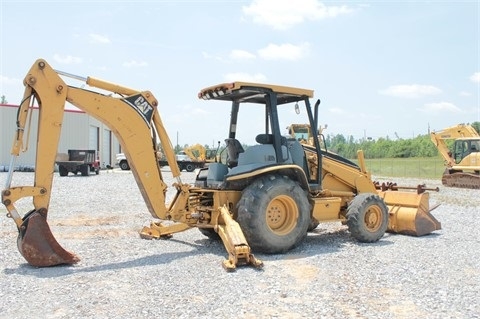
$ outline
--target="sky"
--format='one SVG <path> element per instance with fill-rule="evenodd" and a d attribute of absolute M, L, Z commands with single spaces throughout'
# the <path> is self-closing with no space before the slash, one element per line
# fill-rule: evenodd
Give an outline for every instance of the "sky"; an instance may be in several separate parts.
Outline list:
<path fill-rule="evenodd" d="M 214 144 L 227 138 L 230 109 L 229 103 L 199 100 L 197 94 L 202 88 L 225 82 L 246 81 L 291 86 L 314 90 L 314 100 L 321 99 L 320 122 L 328 125 L 326 134 L 352 136 L 356 139 L 369 138 L 411 138 L 461 123 L 480 121 L 480 0 L 458 1 L 339 1 L 295 0 L 201 1 L 40 1 L 0 0 L 0 96 L 5 96 L 9 104 L 19 104 L 23 94 L 23 77 L 37 58 L 44 58 L 55 69 L 84 77 L 91 76 L 140 90 L 150 90 L 158 100 L 160 113 L 173 144 Z M 241 142 L 252 146 L 256 128 L 251 123 L 255 117 L 245 110 L 238 124 L 248 129 Z M 304 123 L 292 113 L 291 123 Z"/>

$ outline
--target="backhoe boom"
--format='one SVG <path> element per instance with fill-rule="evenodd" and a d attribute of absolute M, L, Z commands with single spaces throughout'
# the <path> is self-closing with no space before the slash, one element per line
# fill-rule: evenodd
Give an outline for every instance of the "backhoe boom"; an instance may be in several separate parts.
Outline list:
<path fill-rule="evenodd" d="M 79 108 L 108 126 L 117 137 L 124 151 L 150 214 L 155 218 L 177 222 L 169 226 L 164 226 L 159 223 L 155 223 L 163 235 L 185 230 L 197 224 L 200 219 L 205 223 L 203 214 L 191 214 L 196 208 L 189 205 L 191 198 L 190 185 L 182 183 L 173 148 L 161 119 L 157 108 L 158 102 L 150 91 L 140 91 L 90 77 L 84 78 L 54 70 L 43 60 L 39 59 L 33 65 L 24 80 L 25 88 L 24 98 L 19 108 L 16 133 L 11 153 L 14 160 L 24 148 L 23 137 L 27 122 L 28 115 L 32 110 L 31 101 L 37 100 L 39 105 L 38 136 L 36 148 L 37 154 L 36 158 L 34 186 L 11 187 L 11 170 L 5 188 L 2 192 L 2 202 L 8 210 L 8 216 L 13 218 L 19 230 L 18 247 L 24 258 L 33 266 L 47 266 L 76 263 L 79 259 L 61 247 L 52 235 L 47 222 L 47 217 L 53 180 L 53 170 L 58 147 L 66 102 Z M 167 186 L 164 182 L 158 161 L 156 140 L 158 136 L 175 181 L 176 193 L 174 201 L 167 207 L 165 202 Z M 68 86 L 59 75 L 82 80 L 92 87 L 112 92 L 115 95 L 106 95 L 73 86 Z M 24 197 L 33 197 L 34 209 L 22 218 L 14 205 L 17 200 Z M 225 247 L 229 248 L 230 268 L 235 268 L 238 258 L 235 243 L 226 242 Z M 142 235 L 148 234 L 153 228 L 145 227 Z M 235 238 L 237 234 L 227 234 L 224 239 Z M 226 214 L 219 209 L 211 215 Z M 241 232 L 239 227 L 229 227 L 235 232 Z M 247 244 L 246 249 L 250 257 L 250 249 Z M 243 252 L 246 246 L 242 242 Z M 156 238 L 161 236 L 150 236 Z"/>

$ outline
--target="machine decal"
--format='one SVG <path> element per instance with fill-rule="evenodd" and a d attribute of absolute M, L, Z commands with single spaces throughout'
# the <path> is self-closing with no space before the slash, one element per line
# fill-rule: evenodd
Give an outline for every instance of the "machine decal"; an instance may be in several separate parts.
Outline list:
<path fill-rule="evenodd" d="M 153 106 L 149 104 L 149 102 L 140 94 L 132 96 L 131 96 L 124 99 L 127 103 L 131 105 L 142 117 L 146 122 L 149 127 L 150 125 L 153 114 Z"/>

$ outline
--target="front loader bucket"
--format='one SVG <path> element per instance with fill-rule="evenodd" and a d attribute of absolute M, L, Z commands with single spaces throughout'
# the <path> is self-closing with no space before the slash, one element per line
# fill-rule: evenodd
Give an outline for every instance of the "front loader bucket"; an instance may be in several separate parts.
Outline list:
<path fill-rule="evenodd" d="M 389 210 L 389 221 L 387 231 L 393 233 L 397 233 L 415 236 L 422 236 L 441 229 L 441 224 L 430 212 L 437 207 L 430 209 L 429 204 L 429 193 L 426 192 L 420 193 L 405 191 L 379 191 L 379 195 L 383 198 Z"/>
<path fill-rule="evenodd" d="M 17 245 L 19 250 L 22 255 L 30 265 L 38 267 L 44 267 L 65 264 L 74 264 L 80 261 L 78 257 L 62 248 L 53 235 L 46 220 L 46 215 L 40 211 L 32 211 L 25 215 L 23 222 L 19 230 L 19 234 L 17 240 Z"/>

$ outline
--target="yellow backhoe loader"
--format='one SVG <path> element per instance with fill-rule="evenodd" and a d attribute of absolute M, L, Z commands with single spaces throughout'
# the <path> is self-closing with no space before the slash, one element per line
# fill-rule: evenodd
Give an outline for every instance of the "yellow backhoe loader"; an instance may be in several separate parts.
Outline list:
<path fill-rule="evenodd" d="M 279 109 L 290 111 L 292 106 L 299 113 L 301 102 L 313 128 L 318 126 L 318 102 L 313 113 L 309 99 L 313 97 L 313 91 L 283 86 L 237 82 L 218 85 L 201 90 L 199 94 L 200 99 L 227 101 L 231 103 L 230 123 L 226 147 L 227 156 L 224 162 L 211 163 L 207 168 L 199 170 L 194 185 L 182 182 L 171 143 L 161 119 L 157 100 L 151 92 L 136 90 L 90 77 L 85 78 L 55 70 L 42 58 L 33 63 L 24 80 L 25 92 L 18 113 L 17 125 L 12 151 L 11 168 L 23 147 L 24 133 L 30 129 L 27 125 L 35 99 L 39 107 L 34 186 L 12 186 L 12 170 L 8 174 L 6 186 L 2 193 L 2 202 L 19 230 L 18 249 L 27 262 L 37 267 L 76 263 L 80 260 L 77 256 L 61 247 L 52 234 L 47 222 L 53 179 L 53 172 L 66 101 L 106 124 L 117 136 L 148 209 L 155 220 L 139 232 L 142 238 L 169 238 L 174 233 L 197 227 L 204 235 L 221 238 L 229 256 L 222 262 L 226 270 L 233 270 L 240 265 L 263 266 L 263 262 L 255 257 L 252 252 L 282 253 L 301 243 L 308 233 L 318 222 L 338 220 L 346 223 L 353 237 L 362 242 L 375 242 L 383 236 L 386 230 L 413 235 L 423 235 L 439 229 L 440 225 L 430 213 L 428 191 L 410 192 L 384 186 L 380 191 L 370 179 L 360 155 L 360 166 L 325 164 L 320 160 L 323 155 L 317 141 L 313 147 L 304 148 L 299 142 L 280 135 Z M 261 121 L 262 128 L 256 138 L 257 144 L 244 150 L 237 138 L 240 103 L 245 110 L 257 109 L 264 115 Z M 172 185 L 177 192 L 168 206 L 165 202 L 166 187 L 157 158 L 158 142 L 160 142 L 176 182 Z M 32 196 L 34 208 L 22 216 L 15 207 L 17 200 Z M 111 93 L 105 94 L 66 84 L 62 77 L 69 77 L 83 82 L 93 89 L 97 88 Z M 309 152 L 318 156 L 316 165 L 307 165 Z M 244 129 L 251 131 L 255 117 L 248 116 Z"/>
<path fill-rule="evenodd" d="M 183 150 L 187 156 L 188 155 L 192 160 L 201 161 L 207 163 L 215 162 L 218 148 L 216 149 L 207 148 L 204 146 L 200 144 L 195 144 L 184 148 Z"/>
<path fill-rule="evenodd" d="M 431 139 L 444 159 L 446 168 L 442 177 L 442 184 L 448 187 L 466 188 L 473 189 L 480 189 L 480 135 L 471 125 L 465 124 L 459 124 L 439 131 L 430 133 Z M 445 140 L 454 140 L 453 149 L 450 150 Z"/>

